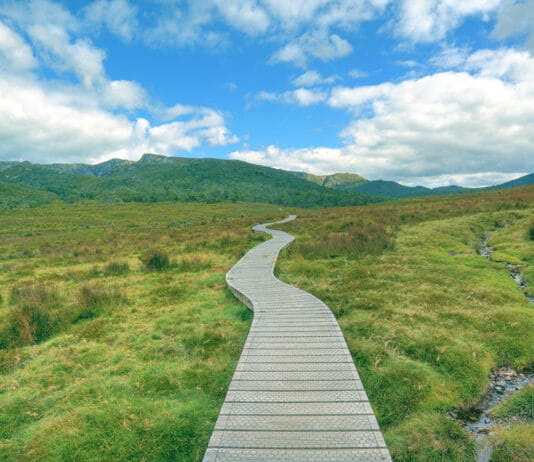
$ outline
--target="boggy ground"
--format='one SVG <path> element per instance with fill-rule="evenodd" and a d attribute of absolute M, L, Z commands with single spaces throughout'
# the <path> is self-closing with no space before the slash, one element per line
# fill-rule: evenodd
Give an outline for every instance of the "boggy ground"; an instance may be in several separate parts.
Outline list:
<path fill-rule="evenodd" d="M 491 244 L 504 260 L 519 264 L 529 288 L 533 286 L 534 188 L 477 195 L 419 199 L 372 206 L 299 211 L 259 204 L 60 204 L 0 213 L 0 460 L 158 460 L 199 461 L 203 454 L 250 325 L 251 313 L 234 299 L 224 285 L 224 274 L 244 252 L 266 237 L 250 232 L 250 225 L 298 213 L 299 219 L 286 227 L 298 240 L 282 257 L 281 276 L 315 294 L 328 303 L 338 317 L 395 460 L 472 461 L 476 450 L 471 436 L 456 422 L 446 417 L 449 411 L 475 404 L 488 384 L 489 370 L 506 364 L 520 371 L 534 364 L 534 311 L 501 262 L 487 260 L 477 254 L 477 247 L 486 231 L 493 231 Z M 529 460 L 533 450 L 532 423 L 519 423 L 493 435 L 494 460 Z M 517 398 L 501 412 L 524 415 L 532 394 Z"/>
<path fill-rule="evenodd" d="M 131 204 L 110 206 L 98 203 L 68 205 L 59 203 L 48 206 L 0 213 L 0 461 L 105 460 L 190 461 L 201 460 L 250 325 L 251 312 L 233 298 L 225 287 L 224 275 L 243 253 L 265 238 L 250 231 L 250 225 L 290 213 L 275 206 L 252 204 Z"/>
<path fill-rule="evenodd" d="M 297 236 L 297 242 L 282 255 L 278 275 L 323 299 L 336 314 L 346 338 L 393 457 L 397 461 L 468 461 L 476 459 L 476 447 L 473 437 L 457 422 L 448 417 L 452 409 L 470 409 L 488 388 L 490 371 L 497 366 L 509 366 L 519 371 L 531 370 L 534 364 L 534 308 L 517 286 L 502 261 L 507 261 L 520 266 L 528 290 L 534 288 L 534 187 L 509 191 L 463 196 L 404 201 L 370 207 L 330 209 L 303 213 L 297 221 L 283 227 Z M 534 424 L 520 423 L 496 431 L 491 437 L 494 461 L 526 461 L 534 459 Z M 490 244 L 495 250 L 492 262 L 479 255 L 477 249 L 487 231 L 493 231 Z M 519 399 L 509 413 L 528 414 L 532 393 Z"/>

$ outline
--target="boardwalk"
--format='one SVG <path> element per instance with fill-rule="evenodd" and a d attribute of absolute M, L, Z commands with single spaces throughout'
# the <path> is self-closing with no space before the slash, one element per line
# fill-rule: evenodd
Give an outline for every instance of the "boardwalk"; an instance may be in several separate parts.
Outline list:
<path fill-rule="evenodd" d="M 204 462 L 222 461 L 278 461 L 326 462 L 333 461 L 391 461 L 389 454 L 338 324 L 329 308 L 314 296 L 281 282 L 273 276 L 273 268 L 279 251 L 294 240 L 293 236 L 258 225 L 253 230 L 269 233 L 274 238 L 250 250 L 227 274 L 227 283 L 236 296 L 254 311 L 253 323 L 235 373 L 204 457 Z"/>

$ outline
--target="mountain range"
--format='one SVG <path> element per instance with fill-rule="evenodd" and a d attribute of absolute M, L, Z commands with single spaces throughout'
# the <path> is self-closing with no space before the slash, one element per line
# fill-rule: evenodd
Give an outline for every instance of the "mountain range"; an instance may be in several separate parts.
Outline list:
<path fill-rule="evenodd" d="M 114 159 L 96 165 L 78 164 L 35 164 L 28 162 L 0 162 L 0 205 L 11 207 L 22 205 L 37 205 L 55 200 L 74 202 L 81 200 L 99 200 L 112 203 L 129 202 L 195 201 L 209 202 L 228 201 L 262 202 L 301 207 L 349 205 L 360 205 L 385 200 L 363 192 L 347 191 L 324 187 L 291 172 L 250 164 L 243 161 L 200 158 L 196 159 L 144 154 L 138 162 Z"/>
<path fill-rule="evenodd" d="M 534 174 L 530 174 L 502 184 L 487 187 L 475 188 L 467 188 L 454 185 L 433 188 L 429 188 L 422 186 L 416 186 L 412 187 L 403 185 L 393 181 L 378 180 L 370 181 L 365 180 L 359 184 L 351 181 L 349 186 L 347 184 L 340 186 L 336 184 L 329 187 L 342 189 L 347 191 L 360 192 L 382 197 L 393 198 L 406 198 L 427 196 L 434 195 L 444 195 L 479 192 L 498 189 L 503 189 L 534 184 Z M 324 185 L 328 184 L 327 178 Z M 341 174 L 335 174 L 334 176 L 338 176 Z"/>
<path fill-rule="evenodd" d="M 242 161 L 201 158 L 168 157 L 154 154 L 144 154 L 138 162 L 118 159 L 113 159 L 96 165 L 59 163 L 53 164 L 35 164 L 28 162 L 5 161 L 0 163 L 0 207 L 34 206 L 58 200 L 73 202 L 86 199 L 94 199 L 113 203 L 124 202 L 196 201 L 213 202 L 225 200 L 234 201 L 262 202 L 301 207 L 351 205 L 360 205 L 394 199 L 444 194 L 454 194 L 515 187 L 534 183 L 534 173 L 506 183 L 488 188 L 478 188 L 474 189 L 451 186 L 432 189 L 420 186 L 410 187 L 391 181 L 376 180 L 371 182 L 356 174 L 344 173 L 323 176 L 300 172 L 293 172 L 250 164 Z"/>

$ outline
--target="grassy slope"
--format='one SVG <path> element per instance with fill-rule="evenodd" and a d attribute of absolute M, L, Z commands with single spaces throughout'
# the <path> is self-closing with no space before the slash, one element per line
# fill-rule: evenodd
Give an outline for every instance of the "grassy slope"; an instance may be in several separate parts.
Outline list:
<path fill-rule="evenodd" d="M 509 223 L 503 223 L 507 226 L 498 227 L 490 236 L 490 244 L 494 249 L 492 256 L 492 260 L 503 263 L 505 262 L 517 265 L 523 278 L 527 284 L 527 293 L 534 298 L 534 219 L 530 220 L 526 219 Z"/>
<path fill-rule="evenodd" d="M 0 180 L 0 209 L 9 209 L 27 206 L 28 207 L 34 207 L 50 203 L 59 199 L 55 194 L 49 192 L 37 190 L 33 188 L 5 182 Z"/>
<path fill-rule="evenodd" d="M 224 274 L 245 251 L 263 238 L 250 233 L 249 225 L 289 213 L 277 207 L 258 204 L 161 204 L 149 205 L 135 204 L 108 206 L 90 203 L 85 205 L 55 205 L 29 210 L 3 212 L 0 219 L 0 332 L 12 342 L 17 337 L 12 331 L 30 334 L 20 307 L 29 306 L 42 317 L 31 322 L 43 322 L 43 314 L 55 331 L 28 345 L 12 345 L 0 351 L 0 460 L 12 461 L 83 460 L 174 460 L 190 462 L 201 459 L 250 324 L 251 313 L 230 295 L 224 284 Z M 143 269 L 140 261 L 152 246 L 164 252 L 176 263 L 162 272 L 150 272 Z"/>
<path fill-rule="evenodd" d="M 363 208 L 348 208 L 307 213 L 284 227 L 297 235 L 297 242 L 284 257 L 279 271 L 283 279 L 296 283 L 325 301 L 337 316 L 395 460 L 410 461 L 473 461 L 473 442 L 460 426 L 446 417 L 447 409 L 471 406 L 486 389 L 490 368 L 507 364 L 519 369 L 532 367 L 534 363 L 534 324 L 533 309 L 522 295 L 502 264 L 488 261 L 477 254 L 476 247 L 485 231 L 503 226 L 508 240 L 501 251 L 516 246 L 532 253 L 533 242 L 527 238 L 527 230 L 534 217 L 534 187 L 521 190 L 459 197 L 436 198 Z"/>

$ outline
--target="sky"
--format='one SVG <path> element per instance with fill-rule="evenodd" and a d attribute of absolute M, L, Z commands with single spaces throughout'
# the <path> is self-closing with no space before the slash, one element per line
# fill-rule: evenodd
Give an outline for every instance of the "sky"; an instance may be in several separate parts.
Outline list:
<path fill-rule="evenodd" d="M 38 163 L 69 162 L 97 163 L 113 158 L 137 160 L 145 152 L 176 156 L 235 159 L 278 168 L 322 174 L 353 172 L 370 179 L 394 180 L 409 185 L 439 186 L 453 184 L 474 187 L 500 183 L 534 171 L 534 0 L 125 0 L 0 0 L 0 160 L 26 160 Z"/>

